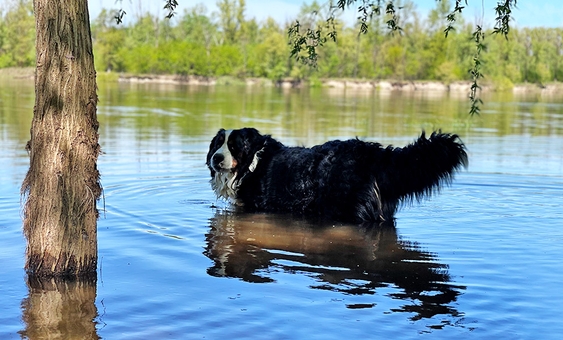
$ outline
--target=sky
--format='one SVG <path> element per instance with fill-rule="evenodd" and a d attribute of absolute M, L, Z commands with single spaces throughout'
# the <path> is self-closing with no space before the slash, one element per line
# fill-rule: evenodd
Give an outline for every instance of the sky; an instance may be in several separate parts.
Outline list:
<path fill-rule="evenodd" d="M 563 27 L 563 0 L 517 0 L 517 7 L 513 13 L 515 27 Z M 254 18 L 260 22 L 270 17 L 281 23 L 289 22 L 296 17 L 303 3 L 311 3 L 313 0 L 246 0 L 246 13 L 247 19 Z M 122 7 L 131 18 L 148 11 L 164 18 L 165 12 L 162 8 L 165 1 L 159 0 L 122 0 L 122 6 L 117 0 L 89 0 L 90 18 L 95 19 L 103 8 L 109 9 Z M 494 8 L 499 0 L 468 0 L 468 6 L 464 9 L 463 13 L 468 22 L 475 22 L 477 18 L 481 18 L 485 28 L 494 26 L 495 13 Z M 209 13 L 216 11 L 216 0 L 178 0 L 179 5 L 176 12 L 181 13 L 186 9 L 201 3 L 205 3 Z M 419 12 L 424 15 L 435 7 L 436 0 L 413 0 Z M 354 8 L 345 12 L 344 19 L 350 22 L 357 16 Z M 322 4 L 328 0 L 316 0 Z"/>

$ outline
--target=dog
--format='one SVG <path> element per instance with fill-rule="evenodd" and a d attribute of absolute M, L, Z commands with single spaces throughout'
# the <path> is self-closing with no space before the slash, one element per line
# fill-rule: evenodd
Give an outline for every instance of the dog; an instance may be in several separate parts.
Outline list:
<path fill-rule="evenodd" d="M 218 198 L 228 199 L 241 209 L 248 212 L 263 212 L 286 213 L 326 220 L 354 223 L 379 223 L 392 220 L 400 204 L 420 200 L 435 193 L 445 184 L 450 184 L 456 171 L 468 165 L 468 158 L 464 144 L 457 135 L 435 131 L 427 138 L 424 131 L 414 142 L 404 147 L 383 146 L 379 143 L 367 142 L 357 139 L 331 141 L 310 148 L 286 146 L 269 135 L 263 135 L 253 127 L 234 130 L 220 129 L 211 142 L 205 162 L 211 173 L 211 186 Z"/>

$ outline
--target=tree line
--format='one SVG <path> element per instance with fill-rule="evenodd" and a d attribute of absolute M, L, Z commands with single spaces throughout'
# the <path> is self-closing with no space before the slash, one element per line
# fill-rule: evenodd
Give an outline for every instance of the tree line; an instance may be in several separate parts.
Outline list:
<path fill-rule="evenodd" d="M 452 9 L 451 1 L 443 0 L 424 18 L 416 10 L 414 2 L 409 0 L 399 1 L 395 15 L 400 18 L 402 31 L 391 34 L 383 16 L 373 16 L 368 23 L 367 34 L 359 34 L 360 25 L 349 25 L 339 16 L 334 20 L 337 38 L 335 43 L 327 43 L 319 50 L 317 65 L 313 68 L 291 58 L 288 31 L 289 23 L 281 24 L 270 18 L 263 20 L 247 19 L 245 0 L 218 0 L 216 12 L 210 12 L 203 3 L 186 9 L 169 20 L 148 13 L 130 16 L 130 24 L 117 24 L 114 10 L 104 9 L 91 24 L 96 70 L 142 74 L 171 74 L 204 76 L 263 77 L 275 80 L 286 78 L 307 79 L 312 77 L 331 78 L 392 79 L 401 81 L 416 80 L 434 80 L 446 82 L 472 79 L 468 71 L 472 68 L 474 45 L 471 35 L 475 25 L 459 18 L 444 39 L 444 30 L 451 24 L 445 19 Z M 498 87 L 509 87 L 516 83 L 528 82 L 540 84 L 563 80 L 563 28 L 513 28 L 508 37 L 491 34 L 491 28 L 486 33 L 485 52 L 482 56 L 482 71 L 488 81 L 492 81 Z M 31 0 L 23 0 L 15 3 L 0 13 L 0 68 L 34 66 L 34 23 Z M 315 1 L 302 6 L 296 18 L 303 26 L 322 23 L 329 14 L 327 6 Z"/>

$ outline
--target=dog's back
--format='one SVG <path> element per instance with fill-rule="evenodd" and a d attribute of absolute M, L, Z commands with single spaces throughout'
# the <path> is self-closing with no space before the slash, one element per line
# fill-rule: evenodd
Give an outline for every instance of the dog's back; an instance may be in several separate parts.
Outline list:
<path fill-rule="evenodd" d="M 379 222 L 392 219 L 401 202 L 407 202 L 431 195 L 443 185 L 450 182 L 456 170 L 467 165 L 467 155 L 463 144 L 457 135 L 434 133 L 427 139 L 424 132 L 415 142 L 403 148 L 385 147 L 377 143 L 364 142 L 357 139 L 342 141 L 331 141 L 313 148 L 295 147 L 286 147 L 267 136 L 259 155 L 257 166 L 250 172 L 240 176 L 237 197 L 246 210 L 253 211 L 287 212 L 346 222 Z M 273 146 L 270 150 L 268 144 Z"/>

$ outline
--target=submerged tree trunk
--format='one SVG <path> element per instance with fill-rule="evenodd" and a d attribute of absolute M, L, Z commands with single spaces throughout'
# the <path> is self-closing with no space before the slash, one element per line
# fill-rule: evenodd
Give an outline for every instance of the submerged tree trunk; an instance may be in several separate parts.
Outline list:
<path fill-rule="evenodd" d="M 96 225 L 98 214 L 96 203 L 102 193 L 96 163 L 100 150 L 98 139 L 96 77 L 94 66 L 87 0 L 33 0 L 36 22 L 36 50 L 35 103 L 30 140 L 27 146 L 30 156 L 30 167 L 22 186 L 22 193 L 27 196 L 24 211 L 24 234 L 27 239 L 26 268 L 28 274 L 43 277 L 79 277 L 96 275 L 97 259 L 97 234 Z"/>

